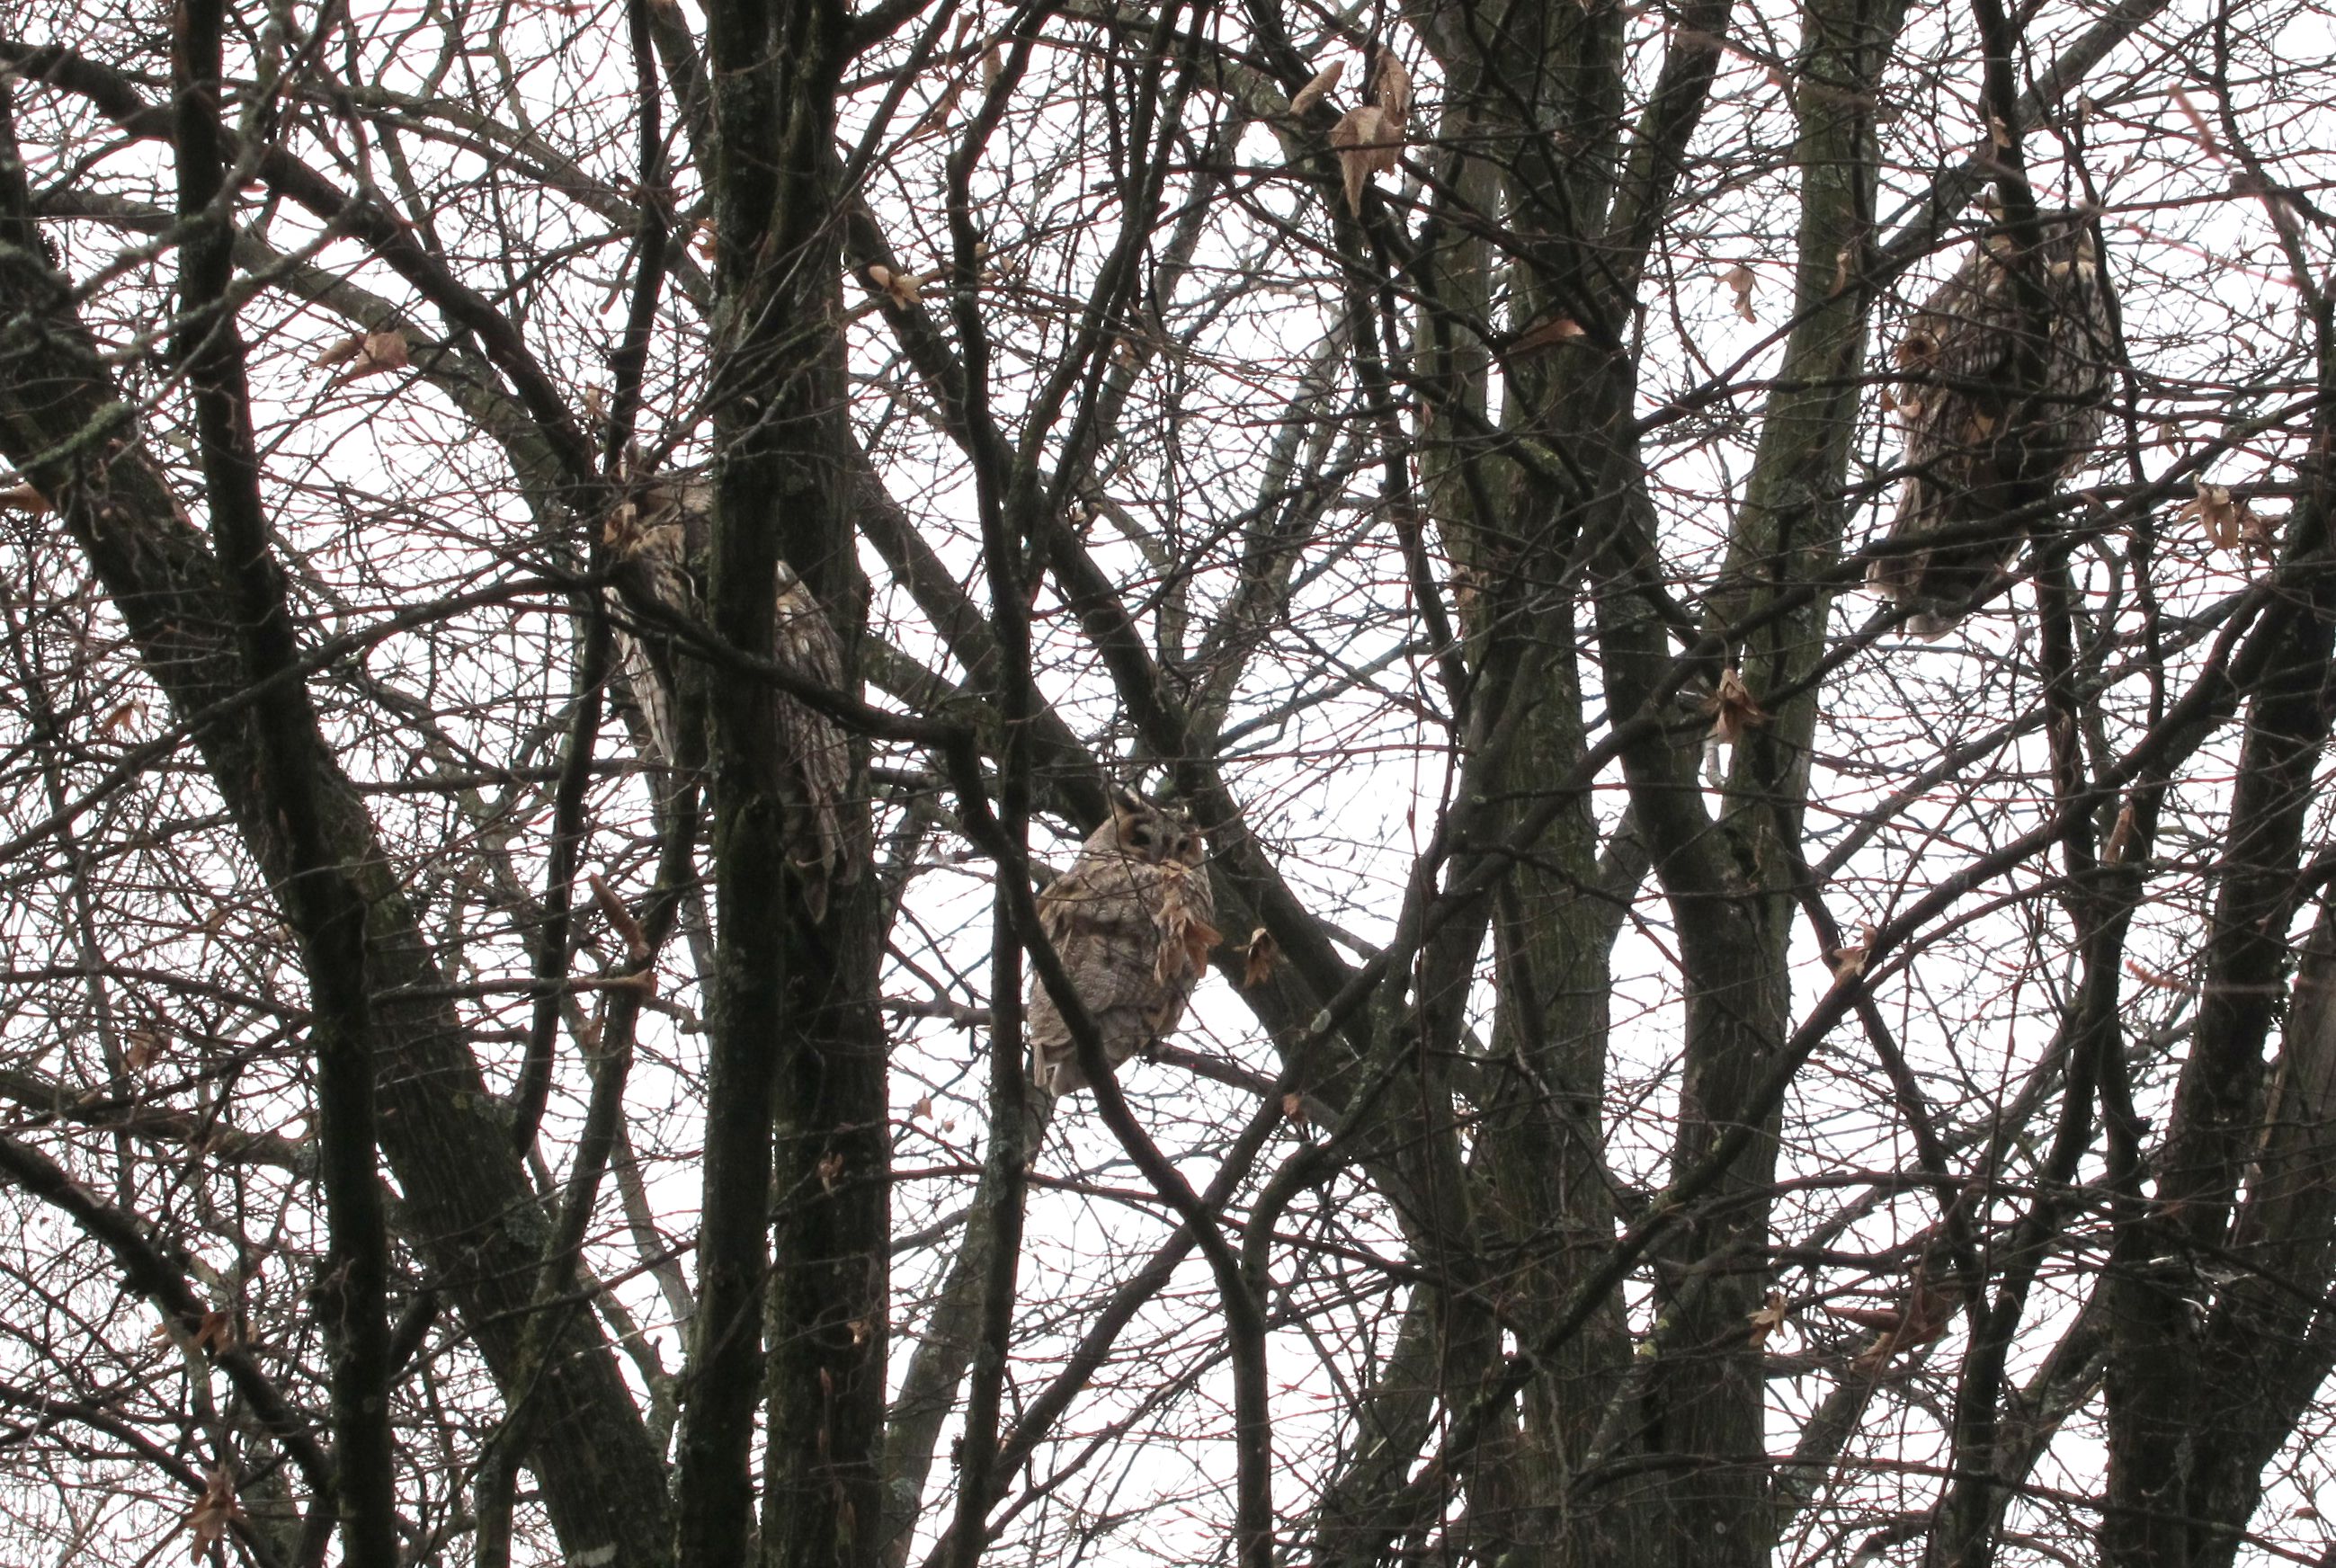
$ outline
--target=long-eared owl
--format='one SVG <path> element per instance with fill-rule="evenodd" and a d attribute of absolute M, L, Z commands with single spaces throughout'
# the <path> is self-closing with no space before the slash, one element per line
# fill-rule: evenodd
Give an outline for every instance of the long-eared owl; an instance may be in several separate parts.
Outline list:
<path fill-rule="evenodd" d="M 1925 301 L 1895 346 L 1906 479 L 1887 539 L 1901 545 L 1938 531 L 1953 536 L 1932 547 L 1901 550 L 1873 561 L 1868 583 L 1913 612 L 1906 624 L 1920 636 L 1936 637 L 1953 626 L 1972 597 L 2009 561 L 2027 531 L 2018 514 L 2040 503 L 2094 452 L 2103 427 L 2114 355 L 2107 290 L 2089 222 L 2082 214 L 2045 218 L 2039 245 L 2028 251 L 2000 225 L 1990 229 L 1973 255 Z"/>
<path fill-rule="evenodd" d="M 847 842 L 842 812 L 851 776 L 847 735 L 832 719 L 775 687 L 768 692 L 783 770 L 790 860 L 801 875 L 806 903 L 814 919 L 824 918 L 830 891 L 856 880 L 859 865 Z M 638 573 L 656 600 L 694 626 L 705 625 L 696 576 L 710 541 L 710 486 L 657 481 L 642 486 L 608 518 L 604 537 L 618 559 Z M 681 727 L 676 643 L 669 637 L 637 636 L 619 628 L 617 645 L 622 669 L 658 759 L 676 768 L 701 763 L 703 745 L 686 745 Z M 842 648 L 816 599 L 792 567 L 780 560 L 774 575 L 774 662 L 798 678 L 840 691 L 845 676 Z"/>
<path fill-rule="evenodd" d="M 1115 794 L 1112 816 L 1085 839 L 1074 863 L 1046 888 L 1037 900 L 1042 925 L 1102 1041 L 1105 1057 L 1114 1070 L 1132 1057 L 1153 1047 L 1176 1029 L 1219 934 L 1212 927 L 1213 898 L 1205 865 L 1205 840 L 1191 819 L 1122 789 Z M 1032 1079 L 1057 1096 L 1088 1086 L 1069 1031 L 1052 999 L 1034 973 L 1027 1018 Z"/>

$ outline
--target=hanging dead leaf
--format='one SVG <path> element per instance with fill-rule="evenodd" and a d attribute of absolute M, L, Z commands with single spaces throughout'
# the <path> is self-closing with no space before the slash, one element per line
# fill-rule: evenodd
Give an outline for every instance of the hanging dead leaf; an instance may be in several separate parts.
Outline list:
<path fill-rule="evenodd" d="M 1863 927 L 1860 940 L 1854 944 L 1845 944 L 1826 950 L 1824 955 L 1825 961 L 1837 979 L 1844 979 L 1862 975 L 1876 934 L 1876 929 L 1870 922 Z"/>
<path fill-rule="evenodd" d="M 1278 944 L 1266 929 L 1260 926 L 1254 930 L 1246 946 L 1242 984 L 1244 989 L 1253 988 L 1264 983 L 1270 976 L 1280 958 Z"/>
<path fill-rule="evenodd" d="M 197 1561 L 222 1544 L 230 1528 L 246 1518 L 236 1499 L 231 1472 L 224 1466 L 207 1473 L 205 1488 L 181 1524 L 192 1537 L 192 1556 Z"/>
<path fill-rule="evenodd" d="M 625 943 L 628 958 L 636 964 L 647 962 L 653 951 L 645 931 L 621 900 L 598 872 L 589 873 L 588 881 L 595 901 L 612 929 Z"/>
<path fill-rule="evenodd" d="M 984 50 L 981 63 L 982 84 L 986 93 L 994 91 L 1005 72 L 1005 60 L 1001 44 L 993 40 Z"/>
<path fill-rule="evenodd" d="M 905 307 L 919 298 L 922 280 L 915 275 L 900 273 L 882 264 L 871 264 L 866 269 L 867 281 L 888 297 L 896 307 Z"/>
<path fill-rule="evenodd" d="M 2196 518 L 2212 547 L 2227 550 L 2239 547 L 2247 513 L 2244 502 L 2234 500 L 2229 488 L 2198 482 L 2195 499 L 2184 506 L 2176 514 L 2178 520 Z"/>
<path fill-rule="evenodd" d="M 1757 285 L 1757 278 L 1747 266 L 1738 263 L 1721 275 L 1720 281 L 1734 293 L 1736 312 L 1746 323 L 1756 323 L 1757 317 L 1749 301 Z"/>
<path fill-rule="evenodd" d="M 1879 1372 L 1900 1352 L 1932 1343 L 1945 1334 L 1958 1310 L 1955 1296 L 1932 1279 L 1931 1270 L 1919 1261 L 1913 1271 L 1905 1300 L 1895 1311 L 1869 1313 L 1837 1309 L 1836 1315 L 1880 1329 L 1877 1339 L 1855 1359 L 1854 1365 L 1862 1371 Z"/>
<path fill-rule="evenodd" d="M 1711 739 L 1728 745 L 1737 744 L 1751 726 L 1765 722 L 1768 716 L 1758 706 L 1737 670 L 1731 666 L 1721 672 L 1713 693 L 1705 705 L 1714 722 L 1710 733 Z"/>
<path fill-rule="evenodd" d="M 831 1150 L 822 1155 L 815 1167 L 815 1174 L 824 1191 L 832 1194 L 838 1178 L 844 1169 L 845 1161 L 840 1152 Z"/>
<path fill-rule="evenodd" d="M 2183 995 L 2195 996 L 2201 994 L 2203 987 L 2150 969 L 2129 958 L 2123 964 L 2127 973 L 2144 984 L 2152 988 Z"/>
<path fill-rule="evenodd" d="M 1330 146 L 1338 151 L 1345 196 L 1351 213 L 1359 214 L 1363 193 L 1374 173 L 1393 170 L 1397 165 L 1401 139 L 1400 128 L 1375 105 L 1363 105 L 1348 112 L 1333 127 L 1329 134 Z"/>
<path fill-rule="evenodd" d="M 401 330 L 394 329 L 349 336 L 328 346 L 316 355 L 314 363 L 319 367 L 344 366 L 327 384 L 336 388 L 368 375 L 403 369 L 409 364 L 408 346 Z"/>
<path fill-rule="evenodd" d="M 930 1094 L 920 1096 L 909 1111 L 909 1120 L 914 1121 L 931 1117 L 933 1109 L 933 1103 Z"/>
<path fill-rule="evenodd" d="M 168 1037 L 162 1030 L 148 1027 L 136 1027 L 125 1031 L 124 1066 L 132 1073 L 141 1073 L 161 1056 L 168 1045 Z"/>
<path fill-rule="evenodd" d="M 202 1314 L 190 1339 L 197 1349 L 222 1351 L 231 1349 L 235 1343 L 232 1319 L 226 1311 L 208 1311 Z"/>
<path fill-rule="evenodd" d="M 1509 345 L 1512 355 L 1536 352 L 1586 335 L 1586 330 L 1573 318 L 1564 316 L 1555 316 L 1543 318 L 1524 330 Z"/>
<path fill-rule="evenodd" d="M 935 104 L 912 128 L 910 133 L 911 140 L 945 130 L 961 98 L 963 84 L 961 81 L 952 80 Z"/>
<path fill-rule="evenodd" d="M 2113 825 L 2111 833 L 2102 852 L 2101 859 L 2106 865 L 2121 864 L 2131 849 L 2136 830 L 2134 802 L 2128 797 L 2122 804 Z"/>
<path fill-rule="evenodd" d="M 50 508 L 46 498 L 30 484 L 22 484 L 0 491 L 0 510 L 22 511 L 35 515 L 45 513 Z"/>
<path fill-rule="evenodd" d="M 1983 442 L 1993 434 L 1998 422 L 1994 416 L 1974 412 L 1969 416 L 1966 439 L 1972 443 Z"/>
<path fill-rule="evenodd" d="M 1337 60 L 1322 70 L 1294 94 L 1290 102 L 1290 111 L 1293 115 L 1303 115 L 1322 101 L 1338 84 L 1342 75 L 1345 62 Z"/>
<path fill-rule="evenodd" d="M 358 360 L 343 372 L 339 379 L 344 383 L 366 375 L 405 368 L 409 364 L 408 345 L 401 330 L 391 330 L 365 335 L 363 352 Z"/>
<path fill-rule="evenodd" d="M 1405 130 L 1412 100 L 1412 82 L 1408 71 L 1394 50 L 1382 46 L 1378 51 L 1371 100 L 1387 118 L 1394 134 L 1400 136 Z"/>
<path fill-rule="evenodd" d="M 1294 1091 L 1283 1094 L 1281 1100 L 1282 1112 L 1286 1119 L 1295 1125 L 1302 1127 L 1308 1125 L 1309 1119 L 1305 1109 L 1302 1096 Z"/>
<path fill-rule="evenodd" d="M 131 699 L 119 705 L 101 721 L 99 728 L 108 735 L 119 738 L 144 717 L 147 711 L 146 704 L 141 699 Z"/>
<path fill-rule="evenodd" d="M 2240 513 L 2241 550 L 2244 556 L 2270 560 L 2276 555 L 2276 537 L 2270 522 L 2242 503 Z"/>
<path fill-rule="evenodd" d="M 1786 1299 L 1782 1291 L 1773 1290 L 1767 1292 L 1762 1307 L 1747 1315 L 1750 1325 L 1750 1345 L 1757 1349 L 1764 1346 L 1767 1338 L 1784 1323 L 1786 1314 Z"/>

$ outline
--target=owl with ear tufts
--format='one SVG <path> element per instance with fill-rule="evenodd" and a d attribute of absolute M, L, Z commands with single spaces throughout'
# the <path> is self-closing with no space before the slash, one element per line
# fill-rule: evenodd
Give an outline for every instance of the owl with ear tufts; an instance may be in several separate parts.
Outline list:
<path fill-rule="evenodd" d="M 1924 302 L 1894 347 L 1906 480 L 1887 541 L 1897 549 L 1872 562 L 1867 582 L 1912 613 L 1908 629 L 1933 638 L 1953 627 L 1975 595 L 2008 563 L 2027 531 L 2019 515 L 2039 505 L 2092 454 L 2101 435 L 2114 357 L 2108 288 L 2088 216 L 2064 214 L 2041 219 L 2037 245 L 2026 248 L 1996 219 L 1973 255 Z M 1933 533 L 1945 536 L 1935 545 L 1917 543 Z"/>
<path fill-rule="evenodd" d="M 767 696 L 777 741 L 790 862 L 799 874 L 806 907 L 814 920 L 824 918 L 832 889 L 855 881 L 860 866 L 847 842 L 843 813 L 851 767 L 848 738 L 835 721 L 788 693 L 771 687 Z M 697 577 L 711 541 L 709 486 L 661 480 L 644 483 L 606 520 L 603 537 L 618 563 L 660 607 L 689 626 L 705 625 Z M 652 625 L 617 632 L 618 657 L 657 759 L 676 769 L 702 765 L 703 739 L 684 735 L 679 660 L 687 657 L 675 638 Z M 815 598 L 793 569 L 781 560 L 774 573 L 774 661 L 793 677 L 833 690 L 844 689 L 843 648 Z"/>
<path fill-rule="evenodd" d="M 1123 789 L 1115 792 L 1111 817 L 1085 839 L 1074 863 L 1046 888 L 1037 900 L 1042 928 L 1101 1038 L 1105 1058 L 1114 1072 L 1128 1058 L 1154 1047 L 1176 1028 L 1220 934 L 1212 926 L 1213 898 L 1205 866 L 1206 842 L 1192 820 Z M 1027 1017 L 1031 1076 L 1040 1088 L 1058 1096 L 1089 1086 L 1070 1032 L 1045 986 L 1034 973 Z"/>

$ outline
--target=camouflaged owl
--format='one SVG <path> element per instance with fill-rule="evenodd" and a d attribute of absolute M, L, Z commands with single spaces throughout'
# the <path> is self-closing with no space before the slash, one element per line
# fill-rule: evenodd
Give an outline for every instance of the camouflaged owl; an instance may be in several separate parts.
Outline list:
<path fill-rule="evenodd" d="M 2039 245 L 2028 251 L 2000 227 L 1987 234 L 1974 254 L 1923 303 L 1893 350 L 1902 378 L 1893 403 L 1904 424 L 1904 489 L 1887 539 L 1899 545 L 1941 533 L 1940 543 L 1880 557 L 1869 569 L 1868 583 L 1913 612 L 1906 625 L 1919 636 L 1936 637 L 1953 626 L 1973 597 L 2010 560 L 2028 530 L 2017 514 L 2034 505 L 2093 454 L 2102 431 L 2114 358 L 2107 289 L 2090 226 L 2079 216 L 2044 219 Z"/>
<path fill-rule="evenodd" d="M 847 735 L 831 718 L 787 693 L 772 688 L 768 695 L 782 764 L 790 860 L 801 875 L 805 901 L 814 919 L 823 918 L 831 889 L 855 881 L 859 865 L 846 841 L 842 813 L 851 767 Z M 706 485 L 652 482 L 611 513 L 604 532 L 614 555 L 639 576 L 660 604 L 692 624 L 704 625 L 696 576 L 710 541 L 710 491 Z M 617 647 L 623 672 L 657 758 L 672 767 L 689 765 L 704 748 L 684 745 L 675 684 L 681 652 L 672 638 L 619 629 Z M 774 661 L 793 676 L 833 690 L 844 689 L 842 646 L 817 601 L 795 571 L 782 560 L 774 574 Z"/>

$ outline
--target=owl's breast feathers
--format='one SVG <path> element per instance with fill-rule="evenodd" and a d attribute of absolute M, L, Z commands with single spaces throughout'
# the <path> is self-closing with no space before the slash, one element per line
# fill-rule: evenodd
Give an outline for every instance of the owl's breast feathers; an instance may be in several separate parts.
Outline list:
<path fill-rule="evenodd" d="M 1178 862 L 1154 863 L 1111 847 L 1089 848 L 1038 896 L 1041 925 L 1103 1044 L 1105 1059 L 1114 1070 L 1131 1057 L 1155 1047 L 1176 1028 L 1220 935 L 1211 923 L 1214 901 L 1205 869 Z M 1034 1079 L 1051 1093 L 1061 1096 L 1088 1086 L 1067 1025 L 1043 983 L 1034 983 L 1026 1021 Z"/>

